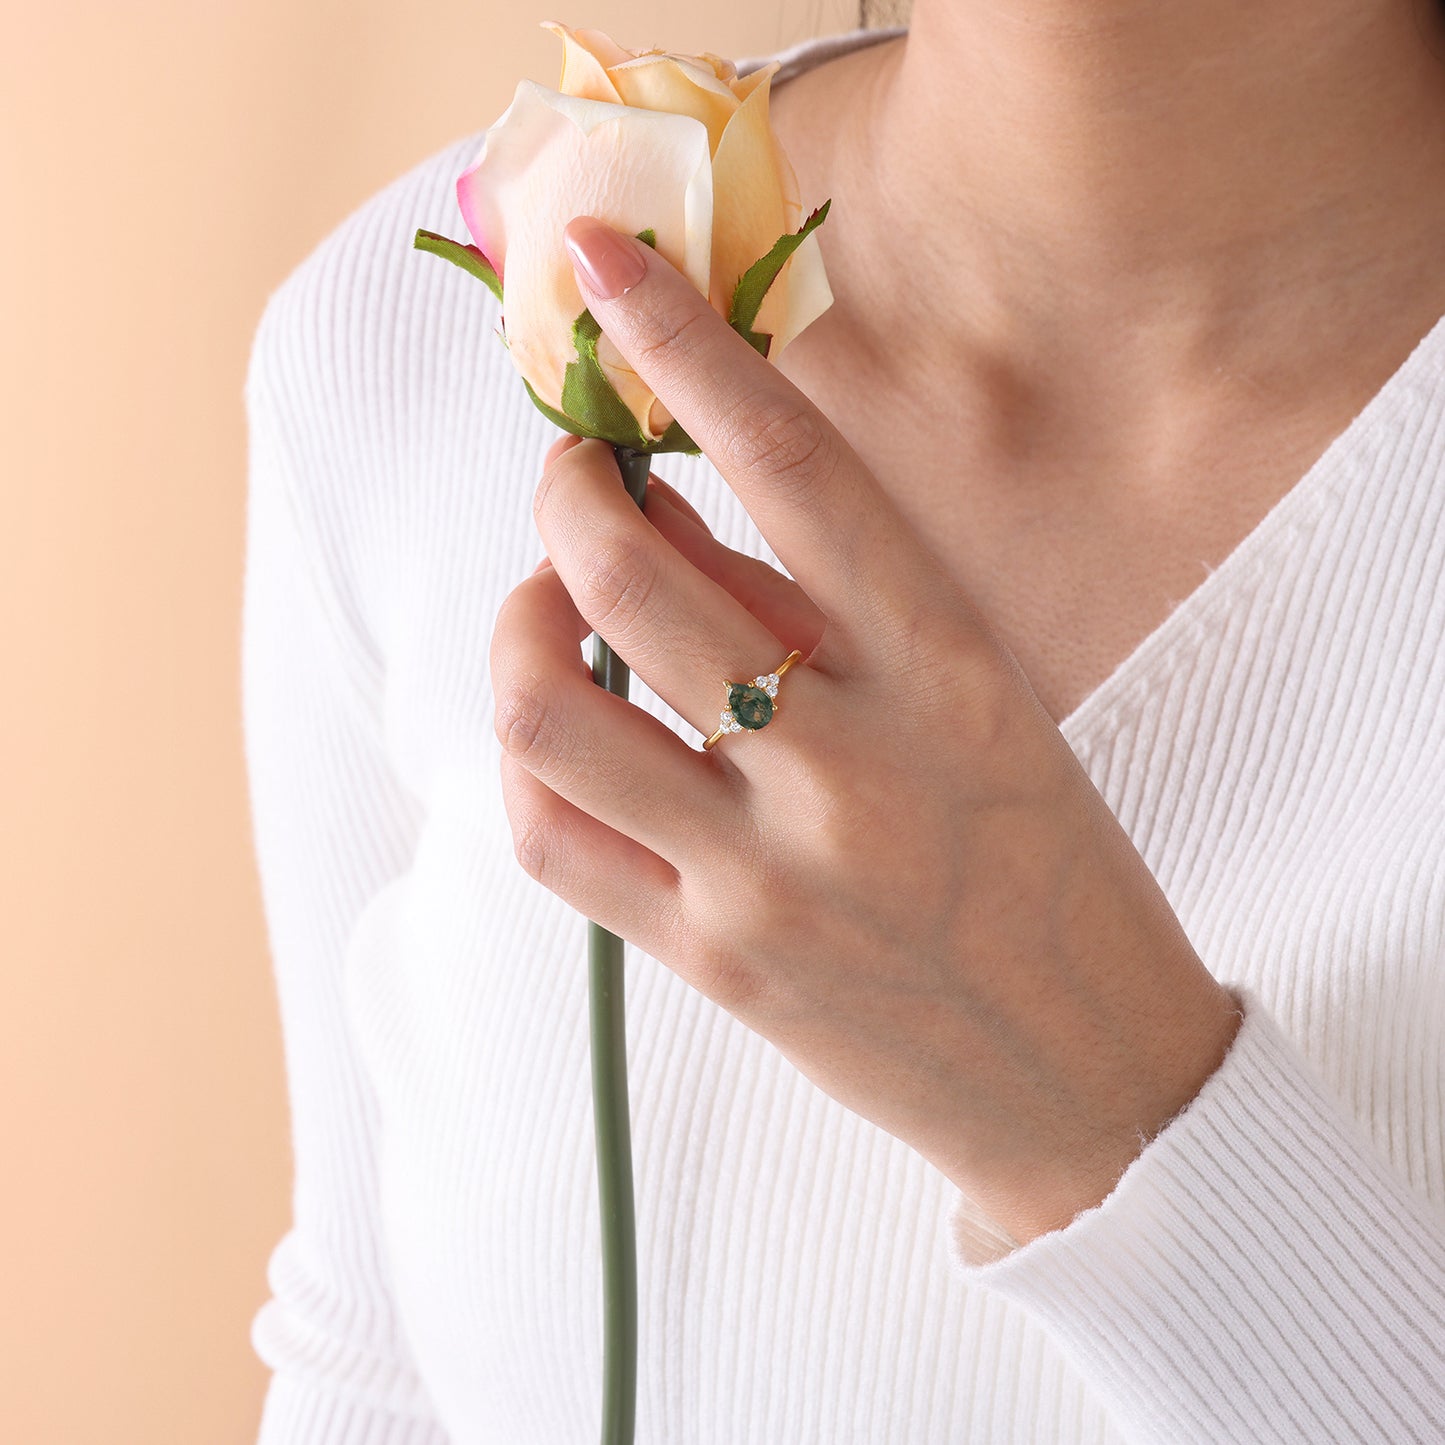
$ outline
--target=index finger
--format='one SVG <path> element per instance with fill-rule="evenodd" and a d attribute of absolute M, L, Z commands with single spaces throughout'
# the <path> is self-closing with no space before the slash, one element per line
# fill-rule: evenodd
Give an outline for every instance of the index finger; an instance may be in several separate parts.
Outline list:
<path fill-rule="evenodd" d="M 592 217 L 574 217 L 563 230 L 580 284 L 599 325 L 731 486 L 780 560 L 832 623 L 851 636 L 887 635 L 916 622 L 926 604 L 926 589 L 936 583 L 938 565 L 849 444 L 807 396 L 735 331 L 683 274 L 650 247 Z M 605 294 L 593 275 L 610 282 Z"/>

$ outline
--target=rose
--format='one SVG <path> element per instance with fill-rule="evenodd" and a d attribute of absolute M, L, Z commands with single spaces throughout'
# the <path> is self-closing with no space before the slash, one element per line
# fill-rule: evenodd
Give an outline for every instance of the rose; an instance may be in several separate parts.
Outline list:
<path fill-rule="evenodd" d="M 565 44 L 559 91 L 522 79 L 506 112 L 487 132 L 476 160 L 457 180 L 458 204 L 475 245 L 467 246 L 418 230 L 416 244 L 451 259 L 485 280 L 504 304 L 503 339 L 536 404 L 564 430 L 649 452 L 698 450 L 653 391 L 597 326 L 578 287 L 561 235 L 567 220 L 584 211 L 653 245 L 767 358 L 775 361 L 786 346 L 833 302 L 814 230 L 827 214 L 828 202 L 805 219 L 796 176 L 770 124 L 767 100 L 776 60 L 744 77 L 723 57 L 625 50 L 600 31 L 544 22 Z"/>
<path fill-rule="evenodd" d="M 594 338 L 573 342 L 572 328 L 586 308 L 560 237 L 566 221 L 584 211 L 635 234 L 649 232 L 654 245 L 727 317 L 742 275 L 804 218 L 796 177 L 768 122 L 769 87 L 777 61 L 739 79 L 734 64 L 711 53 L 698 56 L 624 50 L 601 31 L 543 22 L 564 44 L 559 92 L 520 80 L 509 110 L 488 133 L 476 161 L 457 181 L 458 202 L 469 230 L 505 285 L 504 331 L 513 360 L 537 398 L 580 425 L 563 427 L 590 436 L 606 429 L 606 418 L 576 412 L 603 410 L 610 398 L 580 383 L 564 401 L 566 370 Z M 773 340 L 759 348 L 772 359 L 832 301 L 816 240 L 807 236 L 781 267 L 756 312 L 756 332 Z M 662 440 L 673 418 L 605 335 L 595 334 L 596 364 L 639 430 L 645 450 Z"/>
<path fill-rule="evenodd" d="M 829 201 L 804 218 L 796 177 L 769 123 L 769 88 L 777 61 L 739 79 L 734 64 L 710 53 L 699 56 L 624 51 L 601 32 L 542 22 L 565 43 L 560 92 L 522 80 L 507 111 L 487 132 L 476 160 L 457 180 L 458 203 L 474 241 L 467 245 L 419 228 L 413 246 L 443 256 L 485 282 L 503 304 L 502 336 L 535 404 L 564 431 L 609 442 L 630 502 L 642 507 L 649 492 L 649 455 L 667 451 L 701 451 L 596 321 L 584 298 L 562 233 L 580 213 L 626 231 L 655 249 L 708 304 L 764 358 L 771 360 L 833 302 L 814 232 L 826 217 Z M 623 939 L 599 923 L 588 920 L 589 1002 L 603 1251 L 604 1335 L 603 1439 L 610 1445 L 630 1445 L 636 1392 L 636 1274 L 623 993 Z M 596 633 L 591 674 L 600 687 L 626 700 L 630 669 Z"/>

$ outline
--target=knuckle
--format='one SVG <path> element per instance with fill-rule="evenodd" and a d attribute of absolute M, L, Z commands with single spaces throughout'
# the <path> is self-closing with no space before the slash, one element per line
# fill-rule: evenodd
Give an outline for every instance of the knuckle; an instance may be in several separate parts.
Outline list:
<path fill-rule="evenodd" d="M 515 857 L 526 873 L 537 881 L 543 881 L 551 876 L 556 849 L 554 830 L 546 818 L 539 813 L 530 813 L 513 825 L 513 844 Z"/>
<path fill-rule="evenodd" d="M 551 738 L 555 731 L 555 688 L 545 679 L 535 674 L 511 680 L 498 696 L 495 711 L 495 728 L 498 739 L 507 753 L 519 761 L 528 763 L 547 753 Z"/>
<path fill-rule="evenodd" d="M 649 548 L 635 536 L 612 537 L 599 547 L 584 569 L 579 582 L 579 605 L 584 615 L 605 635 L 609 633 L 620 635 L 631 631 L 645 611 L 657 584 L 657 563 Z"/>
<path fill-rule="evenodd" d="M 725 428 L 729 436 L 727 460 L 746 472 L 762 472 L 794 501 L 804 501 L 826 483 L 839 461 L 836 436 L 810 411 L 788 398 L 776 398 L 748 406 L 749 424 Z"/>
<path fill-rule="evenodd" d="M 664 317 L 652 318 L 653 324 L 642 326 L 631 338 L 631 344 L 644 364 L 651 363 L 662 369 L 672 369 L 690 365 L 700 350 L 710 327 L 710 319 L 698 311 L 690 311 L 674 324 Z"/>

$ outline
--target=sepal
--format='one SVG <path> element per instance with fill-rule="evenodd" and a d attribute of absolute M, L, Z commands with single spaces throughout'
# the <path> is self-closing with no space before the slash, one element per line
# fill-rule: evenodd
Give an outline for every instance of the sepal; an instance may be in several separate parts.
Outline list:
<path fill-rule="evenodd" d="M 578 434 L 596 437 L 641 451 L 651 449 L 630 409 L 623 403 L 602 369 L 595 349 L 602 329 L 588 308 L 573 321 L 572 336 L 577 359 L 569 363 L 565 370 L 561 395 L 562 409 L 581 429 Z"/>
<path fill-rule="evenodd" d="M 589 310 L 584 310 L 574 323 L 572 334 L 578 359 L 568 364 L 564 376 L 562 399 L 564 416 L 544 404 L 528 386 L 533 398 L 548 416 L 573 434 L 598 438 L 645 453 L 682 452 L 696 456 L 701 450 L 674 419 L 656 441 L 645 440 L 634 414 L 621 400 L 596 358 L 596 345 L 602 329 Z"/>
<path fill-rule="evenodd" d="M 418 229 L 413 242 L 414 248 L 436 254 L 452 262 L 484 282 L 500 302 L 503 295 L 502 281 L 489 261 L 477 246 L 456 241 L 424 229 Z"/>
<path fill-rule="evenodd" d="M 751 330 L 765 296 L 784 264 L 805 238 L 823 222 L 831 204 L 831 197 L 810 214 L 798 231 L 781 236 L 766 254 L 753 263 L 743 274 L 734 291 L 728 318 L 729 325 L 736 329 L 764 358 L 768 356 L 772 335 Z"/>

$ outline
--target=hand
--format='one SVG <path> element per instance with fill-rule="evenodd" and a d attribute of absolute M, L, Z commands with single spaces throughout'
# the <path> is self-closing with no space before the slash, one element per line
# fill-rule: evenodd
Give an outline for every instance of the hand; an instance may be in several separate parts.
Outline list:
<path fill-rule="evenodd" d="M 609 444 L 566 436 L 551 449 L 534 501 L 548 560 L 505 599 L 490 651 L 505 802 L 522 866 L 580 912 L 640 947 L 771 1042 L 821 1089 L 919 1151 L 1022 1243 L 1104 1199 L 1142 1146 L 1193 1097 L 1224 1056 L 1241 1016 L 1236 1000 L 1206 971 L 1146 866 L 997 636 L 829 421 L 656 251 L 602 226 L 639 264 L 640 280 L 610 300 L 580 282 L 598 323 L 723 475 L 795 580 L 722 546 L 671 488 L 652 477 L 643 510 L 626 497 Z M 658 719 L 595 685 L 578 649 L 593 630 L 680 715 L 710 736 L 727 701 L 722 680 L 749 681 L 798 646 L 805 655 L 781 680 L 777 714 L 760 732 L 727 733 L 710 752 L 691 747 Z M 569 240 L 598 234 L 580 218 L 568 224 Z"/>

